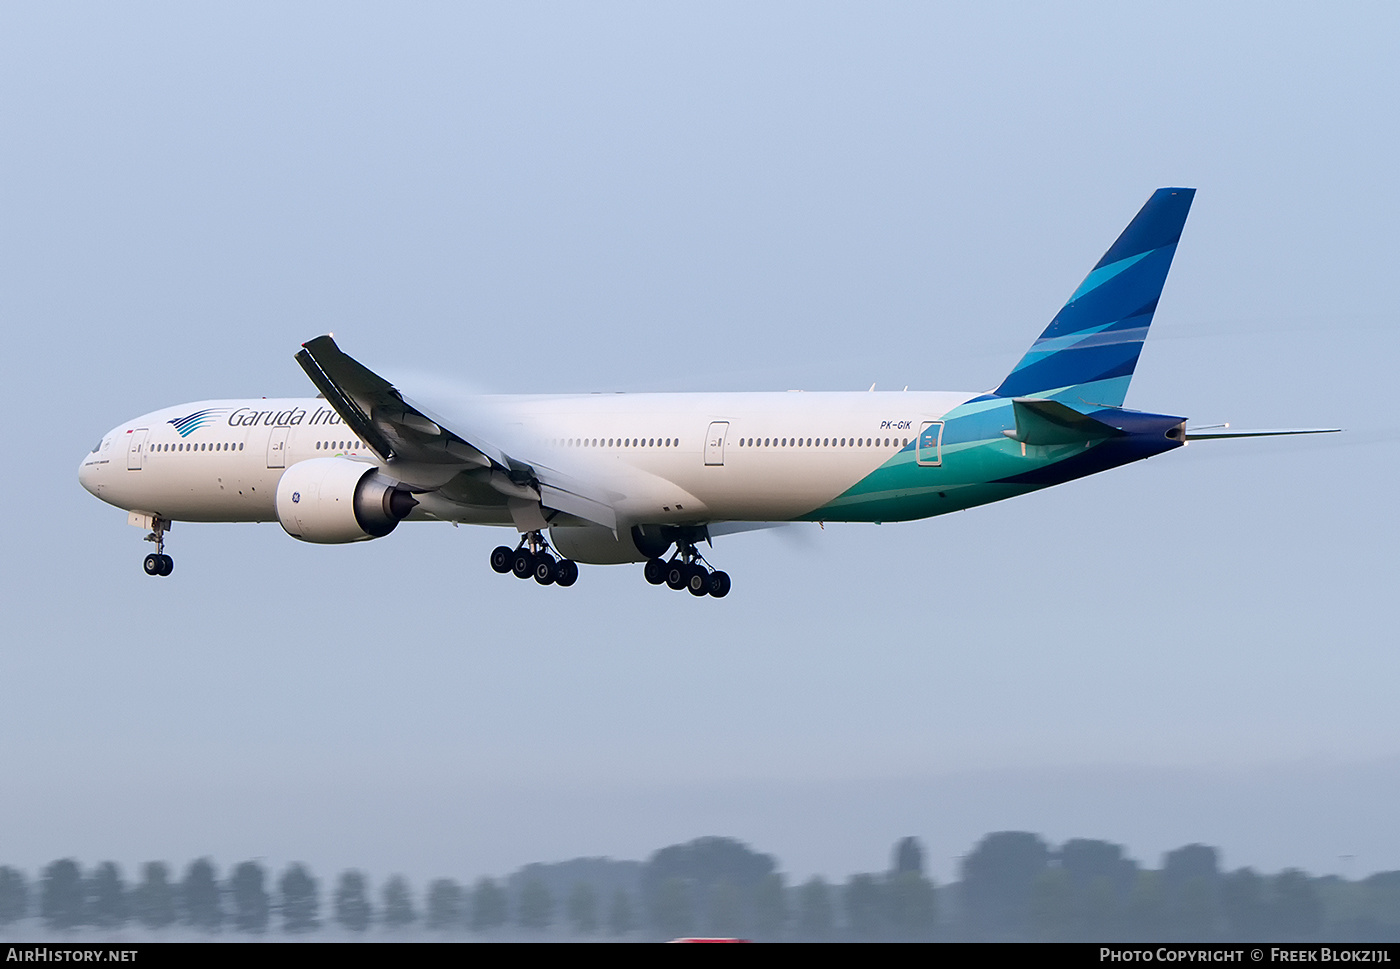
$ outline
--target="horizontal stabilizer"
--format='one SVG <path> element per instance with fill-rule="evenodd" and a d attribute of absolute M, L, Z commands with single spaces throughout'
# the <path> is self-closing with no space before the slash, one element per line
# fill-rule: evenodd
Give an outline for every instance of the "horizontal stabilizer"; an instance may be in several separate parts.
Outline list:
<path fill-rule="evenodd" d="M 1055 445 L 1102 440 L 1123 435 L 1119 429 L 1087 416 L 1058 401 L 1034 398 L 1018 398 L 1013 401 L 1016 429 L 1002 431 L 1005 436 L 1020 443 L 1031 445 Z"/>
<path fill-rule="evenodd" d="M 1186 441 L 1236 438 L 1286 436 L 1331 433 L 1341 432 L 1340 428 L 1271 429 L 1252 429 L 1236 430 L 1228 429 L 1228 425 L 1185 429 L 1185 437 Z"/>

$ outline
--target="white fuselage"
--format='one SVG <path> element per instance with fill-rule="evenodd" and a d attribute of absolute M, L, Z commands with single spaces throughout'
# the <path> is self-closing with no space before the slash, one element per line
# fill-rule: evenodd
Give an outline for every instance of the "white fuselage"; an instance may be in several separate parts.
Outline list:
<path fill-rule="evenodd" d="M 910 444 L 924 422 L 936 420 L 975 394 L 935 392 L 790 392 L 710 394 L 615 394 L 463 398 L 444 407 L 462 412 L 448 415 L 509 454 L 582 481 L 615 497 L 620 522 L 786 521 L 805 516 L 844 492 Z M 113 505 L 175 521 L 276 521 L 276 488 L 285 469 L 308 459 L 340 456 L 373 464 L 395 478 L 396 468 L 379 460 L 322 399 L 255 399 L 199 401 L 155 411 L 111 429 L 80 467 L 80 480 L 86 489 Z M 512 523 L 502 496 L 488 490 L 455 492 L 427 495 L 412 517 L 490 524 Z"/>

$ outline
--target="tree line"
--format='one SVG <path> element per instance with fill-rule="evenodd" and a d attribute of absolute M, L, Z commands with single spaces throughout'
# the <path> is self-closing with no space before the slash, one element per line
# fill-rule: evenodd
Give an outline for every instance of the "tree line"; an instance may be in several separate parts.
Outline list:
<path fill-rule="evenodd" d="M 1295 868 L 1268 876 L 1246 868 L 1223 872 L 1217 849 L 1197 843 L 1167 852 L 1157 869 L 1143 868 L 1111 842 L 1075 838 L 1056 847 L 1029 831 L 987 834 L 960 862 L 959 881 L 940 887 L 925 873 L 923 845 L 911 836 L 895 843 L 888 867 L 833 883 L 819 876 L 791 886 L 773 858 L 734 839 L 711 837 L 659 849 L 645 863 L 598 858 L 528 865 L 506 878 L 433 879 L 419 891 L 397 874 L 375 887 L 361 870 L 344 871 L 326 889 L 304 864 L 291 864 L 275 875 L 258 861 L 244 861 L 222 875 L 207 857 L 189 863 L 178 877 L 164 861 L 144 863 L 134 883 L 111 861 L 86 871 L 70 857 L 49 863 L 33 880 L 14 867 L 0 865 L 0 929 L 17 930 L 36 921 L 47 931 L 111 932 L 133 927 L 156 933 L 180 929 L 202 933 L 304 934 L 330 928 L 352 935 L 369 932 L 452 936 L 663 938 L 698 934 L 774 940 L 1080 940 L 1107 941 L 1313 940 L 1400 941 L 1400 872 L 1381 872 L 1357 881 L 1309 875 Z"/>

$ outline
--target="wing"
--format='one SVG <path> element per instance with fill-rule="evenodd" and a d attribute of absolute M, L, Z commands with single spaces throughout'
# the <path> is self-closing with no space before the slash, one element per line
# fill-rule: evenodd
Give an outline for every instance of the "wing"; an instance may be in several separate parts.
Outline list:
<path fill-rule="evenodd" d="M 552 469 L 538 467 L 506 452 L 476 432 L 455 432 L 406 399 L 395 386 L 342 352 L 331 336 L 320 336 L 304 344 L 295 359 L 342 419 L 406 484 L 434 491 L 448 486 L 488 488 L 509 506 L 513 519 L 541 528 L 547 522 L 539 510 L 563 512 L 616 531 L 618 520 L 615 504 L 620 497 Z"/>

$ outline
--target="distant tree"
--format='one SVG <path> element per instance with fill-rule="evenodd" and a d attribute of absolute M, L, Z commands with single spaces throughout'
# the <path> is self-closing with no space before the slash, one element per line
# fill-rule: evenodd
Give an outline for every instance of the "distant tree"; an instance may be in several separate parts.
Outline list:
<path fill-rule="evenodd" d="M 784 931 L 791 917 L 788 904 L 787 889 L 782 875 L 774 872 L 759 882 L 753 892 L 751 910 L 751 921 L 756 936 L 769 939 L 777 937 Z"/>
<path fill-rule="evenodd" d="M 936 890 L 934 884 L 916 868 L 893 872 L 889 875 L 884 889 L 885 919 L 898 937 L 906 939 L 927 939 L 933 932 L 936 920 Z"/>
<path fill-rule="evenodd" d="M 1070 839 L 1057 852 L 1058 863 L 1067 880 L 1065 885 L 1067 909 L 1061 938 L 1113 940 L 1120 938 L 1125 930 L 1124 917 L 1137 876 L 1138 866 L 1124 854 L 1122 846 L 1105 841 L 1089 839 Z"/>
<path fill-rule="evenodd" d="M 1040 940 L 1053 942 L 1064 941 L 1076 937 L 1071 928 L 1074 911 L 1074 886 L 1068 875 L 1062 868 L 1050 867 L 1041 872 L 1037 877 L 1031 893 L 1029 916 L 1033 936 Z"/>
<path fill-rule="evenodd" d="M 353 932 L 363 932 L 368 928 L 372 915 L 365 876 L 359 871 L 351 870 L 341 874 L 334 898 L 334 911 L 336 921 L 343 927 Z"/>
<path fill-rule="evenodd" d="M 1312 940 L 1321 933 L 1323 925 L 1323 910 L 1321 898 L 1313 881 L 1307 874 L 1297 869 L 1287 869 L 1272 879 L 1275 938 L 1291 940 Z"/>
<path fill-rule="evenodd" d="M 1107 878 L 1116 892 L 1124 897 L 1129 893 L 1135 880 L 1138 866 L 1125 855 L 1123 847 L 1110 842 L 1090 839 L 1071 839 L 1063 844 L 1057 854 L 1059 865 L 1065 872 L 1075 889 L 1082 891 L 1096 878 Z"/>
<path fill-rule="evenodd" d="M 575 933 L 583 935 L 590 935 L 596 933 L 599 927 L 598 897 L 596 891 L 588 882 L 576 882 L 569 896 L 567 905 L 569 921 Z"/>
<path fill-rule="evenodd" d="M 1124 918 L 1128 938 L 1146 941 L 1161 939 L 1166 934 L 1167 918 L 1167 907 L 1161 872 L 1145 870 L 1138 873 L 1129 896 Z"/>
<path fill-rule="evenodd" d="M 1193 843 L 1168 852 L 1164 855 L 1161 869 L 1164 882 L 1168 888 L 1184 883 L 1192 878 L 1201 878 L 1209 882 L 1219 879 L 1218 851 L 1213 847 L 1197 843 Z"/>
<path fill-rule="evenodd" d="M 987 835 L 962 861 L 961 895 L 967 924 L 974 935 L 981 938 L 1023 938 L 1027 935 L 1031 896 L 1037 880 L 1050 864 L 1049 848 L 1039 836 L 1028 832 L 998 832 Z"/>
<path fill-rule="evenodd" d="M 1200 877 L 1193 877 L 1180 884 L 1169 898 L 1168 917 L 1170 930 L 1168 936 L 1186 941 L 1208 941 L 1219 937 L 1220 919 L 1218 882 L 1212 882 Z"/>
<path fill-rule="evenodd" d="M 283 931 L 294 933 L 305 933 L 319 928 L 319 890 L 316 882 L 303 865 L 294 862 L 282 875 L 278 884 Z"/>
<path fill-rule="evenodd" d="M 636 931 L 638 927 L 637 917 L 629 894 L 624 889 L 617 889 L 614 894 L 608 917 L 608 930 L 613 937 L 622 936 Z"/>
<path fill-rule="evenodd" d="M 518 923 L 521 927 L 530 931 L 540 932 L 548 928 L 553 918 L 554 900 L 543 880 L 538 877 L 527 877 L 521 887 L 518 905 Z"/>
<path fill-rule="evenodd" d="M 126 887 L 116 864 L 112 862 L 104 862 L 98 866 L 88 884 L 88 923 L 103 928 L 114 928 L 123 925 L 130 917 L 129 899 Z"/>
<path fill-rule="evenodd" d="M 180 886 L 179 896 L 183 922 L 187 925 L 206 932 L 215 932 L 222 926 L 223 916 L 220 889 L 213 864 L 207 859 L 198 859 L 190 864 Z"/>
<path fill-rule="evenodd" d="M 671 875 L 664 879 L 652 892 L 650 916 L 652 925 L 664 935 L 671 937 L 687 935 L 691 932 L 694 922 L 693 904 L 690 889 L 686 880 L 676 875 Z"/>
<path fill-rule="evenodd" d="M 834 911 L 831 888 L 825 880 L 815 875 L 800 887 L 798 898 L 798 930 L 804 939 L 822 939 L 830 936 L 834 925 Z"/>
<path fill-rule="evenodd" d="M 27 882 L 23 873 L 9 866 L 0 866 L 0 926 L 5 926 L 27 917 L 29 909 L 29 892 Z"/>
<path fill-rule="evenodd" d="M 654 925 L 659 925 L 655 919 L 661 886 L 671 879 L 678 879 L 685 888 L 686 906 L 694 919 L 694 906 L 703 905 L 708 909 L 713 898 L 714 886 L 721 881 L 729 883 L 744 897 L 748 897 L 759 882 L 776 870 L 776 861 L 772 856 L 755 852 L 743 843 L 731 838 L 706 837 L 658 850 L 648 859 L 641 872 L 641 886 L 643 901 Z M 670 889 L 667 904 L 674 906 L 676 898 L 674 889 Z"/>
<path fill-rule="evenodd" d="M 1355 920 L 1356 937 L 1368 941 L 1391 940 L 1400 939 L 1400 871 L 1386 871 L 1372 874 L 1357 884 L 1359 913 Z"/>
<path fill-rule="evenodd" d="M 843 893 L 843 900 L 847 924 L 852 932 L 862 937 L 873 938 L 885 930 L 884 917 L 885 900 L 882 882 L 871 874 L 858 874 L 849 877 Z"/>
<path fill-rule="evenodd" d="M 891 871 L 894 874 L 910 873 L 923 874 L 924 856 L 924 850 L 919 840 L 915 836 L 901 838 L 894 847 Z"/>
<path fill-rule="evenodd" d="M 416 919 L 411 892 L 407 882 L 402 876 L 395 875 L 388 880 L 383 889 L 382 918 L 384 925 L 392 929 L 402 929 L 412 924 Z"/>
<path fill-rule="evenodd" d="M 1103 875 L 1093 877 L 1086 885 L 1075 887 L 1074 916 L 1075 937 L 1083 940 L 1122 941 L 1127 931 L 1127 911 L 1131 897 L 1131 886 L 1136 880 L 1136 872 L 1126 888 L 1121 888 L 1116 880 Z"/>
<path fill-rule="evenodd" d="M 722 877 L 711 885 L 707 902 L 707 923 L 709 932 L 717 937 L 739 937 L 746 934 L 747 919 L 744 892 L 737 886 Z"/>
<path fill-rule="evenodd" d="M 635 898 L 644 864 L 638 861 L 618 861 L 603 857 L 580 857 L 561 862 L 527 864 L 499 881 L 511 903 L 511 916 L 518 920 L 520 901 L 524 887 L 530 880 L 538 880 L 546 887 L 554 903 L 551 924 L 569 921 L 568 903 L 579 883 L 588 885 L 595 893 L 595 918 L 600 926 L 605 923 L 607 906 L 619 888 Z"/>
<path fill-rule="evenodd" d="M 1167 938 L 1189 941 L 1204 941 L 1218 936 L 1221 923 L 1219 894 L 1221 877 L 1218 865 L 1218 853 L 1215 848 L 1201 844 L 1190 844 L 1164 854 L 1161 872 L 1166 909 Z"/>
<path fill-rule="evenodd" d="M 477 880 L 472 893 L 471 927 L 474 931 L 481 932 L 500 928 L 508 923 L 508 905 L 506 893 L 497 881 L 487 876 Z"/>
<path fill-rule="evenodd" d="M 50 863 L 44 870 L 41 882 L 41 917 L 49 928 L 59 930 L 68 930 L 81 925 L 84 920 L 84 884 L 78 864 L 70 858 Z"/>
<path fill-rule="evenodd" d="M 429 886 L 426 901 L 426 916 L 425 923 L 427 928 L 440 931 L 462 927 L 464 922 L 463 911 L 463 894 L 461 886 L 454 880 L 443 878 L 432 881 Z"/>
<path fill-rule="evenodd" d="M 1233 940 L 1248 941 L 1262 939 L 1269 920 L 1265 895 L 1266 886 L 1263 879 L 1250 868 L 1241 868 L 1224 876 L 1221 881 L 1221 912 L 1226 936 Z"/>
<path fill-rule="evenodd" d="M 170 880 L 168 867 L 162 862 L 148 862 L 143 867 L 142 881 L 132 891 L 132 906 L 134 915 L 140 924 L 149 929 L 157 930 L 166 928 L 175 922 L 177 917 L 176 890 Z"/>
<path fill-rule="evenodd" d="M 266 874 L 264 869 L 257 861 L 245 861 L 235 867 L 229 881 L 229 891 L 232 908 L 232 921 L 236 931 L 260 934 L 266 932 L 269 924 L 270 901 L 266 886 Z"/>

